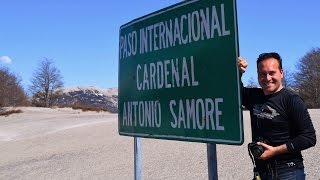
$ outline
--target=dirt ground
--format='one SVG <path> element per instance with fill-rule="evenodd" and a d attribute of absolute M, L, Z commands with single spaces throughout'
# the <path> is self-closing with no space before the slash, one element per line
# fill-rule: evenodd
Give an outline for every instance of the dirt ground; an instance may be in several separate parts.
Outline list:
<path fill-rule="evenodd" d="M 0 179 L 29 179 L 36 180 L 51 179 L 55 180 L 68 179 L 112 179 L 121 180 L 134 179 L 134 142 L 132 137 L 118 136 L 117 114 L 75 111 L 67 108 L 62 109 L 30 108 L 22 107 L 23 113 L 11 115 L 7 117 L 0 116 Z M 178 180 L 185 179 L 208 179 L 206 144 L 187 142 L 151 139 L 142 139 L 142 171 L 143 179 L 149 180 L 168 179 L 174 179 Z M 244 123 L 245 141 L 242 146 L 217 145 L 218 165 L 218 171 L 219 179 L 225 180 L 236 179 L 252 179 L 252 165 L 247 150 L 247 144 L 250 140 L 249 112 L 244 111 Z M 316 146 L 307 150 L 303 151 L 304 156 L 307 179 L 320 179 L 320 159 L 319 155 L 320 147 L 319 142 Z M 317 131 L 317 138 L 319 141 L 320 122 L 320 110 L 309 110 L 315 127 Z"/>

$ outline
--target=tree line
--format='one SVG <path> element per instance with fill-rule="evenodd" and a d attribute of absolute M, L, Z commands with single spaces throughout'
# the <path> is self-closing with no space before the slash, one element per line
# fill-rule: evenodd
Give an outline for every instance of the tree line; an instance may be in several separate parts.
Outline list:
<path fill-rule="evenodd" d="M 61 92 L 60 90 L 63 86 L 62 76 L 59 69 L 54 64 L 52 60 L 47 58 L 43 58 L 34 73 L 30 81 L 32 84 L 28 87 L 29 97 L 26 92 L 26 91 L 21 84 L 21 79 L 15 74 L 11 72 L 6 68 L 0 66 L 0 107 L 13 106 L 24 106 L 29 105 L 43 107 L 51 107 L 55 102 Z M 314 48 L 309 51 L 297 62 L 295 71 L 284 70 L 284 74 L 283 83 L 284 87 L 293 91 L 300 95 L 304 100 L 308 108 L 320 108 L 320 48 Z M 258 85 L 252 76 L 248 81 L 248 87 L 258 87 Z"/>
<path fill-rule="evenodd" d="M 62 76 L 59 69 L 55 67 L 53 61 L 47 58 L 43 58 L 39 64 L 38 67 L 33 74 L 31 81 L 30 79 L 31 84 L 28 88 L 28 90 L 24 89 L 21 83 L 21 79 L 14 73 L 10 72 L 8 68 L 0 67 L 0 108 L 4 107 L 13 106 L 27 106 L 48 107 L 52 106 L 59 95 L 60 91 L 58 90 L 63 87 Z M 27 95 L 27 91 L 29 92 L 29 96 Z"/>
<path fill-rule="evenodd" d="M 26 94 L 21 84 L 21 79 L 16 75 L 9 71 L 9 69 L 7 68 L 0 67 L 0 109 L 1 107 L 10 106 L 14 106 L 29 105 L 28 99 Z"/>

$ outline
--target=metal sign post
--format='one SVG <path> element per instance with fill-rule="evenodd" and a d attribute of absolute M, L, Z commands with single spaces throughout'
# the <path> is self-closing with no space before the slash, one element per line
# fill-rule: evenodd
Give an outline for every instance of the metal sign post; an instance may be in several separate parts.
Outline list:
<path fill-rule="evenodd" d="M 135 137 L 134 138 L 134 179 L 137 180 L 142 180 L 142 147 L 141 138 Z"/>
<path fill-rule="evenodd" d="M 208 167 L 208 179 L 211 180 L 218 180 L 217 162 L 217 155 L 216 148 L 216 144 L 213 144 L 207 143 L 207 151 Z"/>

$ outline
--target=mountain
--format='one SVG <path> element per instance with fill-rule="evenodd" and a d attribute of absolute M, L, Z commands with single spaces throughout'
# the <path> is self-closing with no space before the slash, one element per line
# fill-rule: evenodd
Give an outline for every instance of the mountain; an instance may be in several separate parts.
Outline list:
<path fill-rule="evenodd" d="M 61 89 L 61 94 L 57 100 L 55 104 L 59 106 L 69 107 L 78 105 L 85 106 L 89 106 L 98 107 L 112 113 L 117 113 L 118 111 L 118 88 L 112 88 L 104 89 L 91 86 L 87 87 L 66 87 Z"/>

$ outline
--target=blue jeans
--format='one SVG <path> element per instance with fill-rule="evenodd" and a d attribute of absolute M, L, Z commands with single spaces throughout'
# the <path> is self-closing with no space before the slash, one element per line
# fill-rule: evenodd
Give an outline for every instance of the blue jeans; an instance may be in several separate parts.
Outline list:
<path fill-rule="evenodd" d="M 305 180 L 305 176 L 303 164 L 291 163 L 285 163 L 277 164 L 277 163 L 268 166 L 268 172 L 264 172 L 260 174 L 262 180 Z"/>
<path fill-rule="evenodd" d="M 277 179 L 275 180 L 305 180 L 305 175 L 303 167 L 302 169 L 295 169 L 291 171 L 277 171 Z M 271 174 L 269 174 L 268 173 L 267 178 L 262 178 L 262 180 L 266 179 L 267 180 L 273 180 Z"/>

